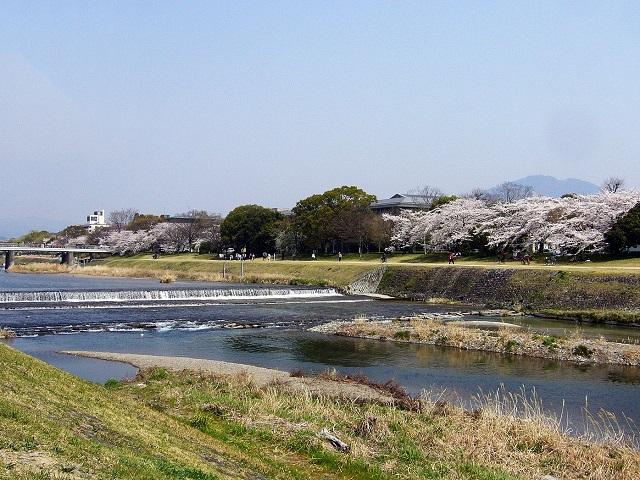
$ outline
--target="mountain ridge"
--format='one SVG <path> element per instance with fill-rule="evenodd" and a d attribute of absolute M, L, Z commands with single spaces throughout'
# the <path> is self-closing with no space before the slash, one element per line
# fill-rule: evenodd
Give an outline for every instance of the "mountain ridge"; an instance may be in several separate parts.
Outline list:
<path fill-rule="evenodd" d="M 601 190 L 599 186 L 591 182 L 575 178 L 569 178 L 561 179 L 548 175 L 530 175 L 515 180 L 511 180 L 512 183 L 529 186 L 533 189 L 535 194 L 553 197 L 559 197 L 565 194 L 571 193 L 587 195 L 596 193 Z"/>

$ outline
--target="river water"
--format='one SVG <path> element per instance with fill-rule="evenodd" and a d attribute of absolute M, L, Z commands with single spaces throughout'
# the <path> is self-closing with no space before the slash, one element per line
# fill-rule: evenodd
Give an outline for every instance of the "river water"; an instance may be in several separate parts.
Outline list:
<path fill-rule="evenodd" d="M 534 390 L 549 411 L 565 415 L 578 424 L 586 402 L 593 413 L 602 408 L 618 416 L 640 421 L 640 369 L 635 367 L 583 365 L 540 359 L 461 350 L 451 348 L 329 336 L 308 332 L 306 328 L 327 321 L 357 317 L 391 317 L 416 313 L 453 311 L 466 308 L 343 296 L 331 289 L 179 282 L 163 286 L 154 280 L 122 279 L 60 275 L 32 275 L 0 273 L 0 325 L 15 330 L 19 338 L 4 341 L 16 348 L 89 380 L 98 382 L 135 375 L 136 369 L 126 364 L 73 357 L 55 353 L 61 350 L 86 350 L 184 356 L 222 360 L 287 370 L 302 369 L 312 372 L 334 369 L 344 373 L 362 373 L 377 381 L 396 380 L 412 394 L 418 394 L 424 389 L 449 392 L 467 400 L 481 391 L 490 393 L 503 385 L 508 391 Z M 575 324 L 523 317 L 509 319 L 543 332 L 562 335 L 576 328 Z M 632 341 L 640 341 L 640 330 L 625 328 L 582 326 L 583 334 Z"/>

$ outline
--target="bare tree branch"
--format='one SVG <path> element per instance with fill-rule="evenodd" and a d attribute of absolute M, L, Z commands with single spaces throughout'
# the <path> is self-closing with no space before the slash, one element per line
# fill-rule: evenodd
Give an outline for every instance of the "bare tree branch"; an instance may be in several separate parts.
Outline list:
<path fill-rule="evenodd" d="M 496 193 L 501 202 L 509 203 L 529 197 L 533 196 L 533 188 L 530 186 L 523 185 L 511 182 L 506 182 L 496 187 Z"/>
<path fill-rule="evenodd" d="M 109 213 L 109 222 L 114 229 L 119 232 L 125 228 L 134 218 L 138 210 L 131 208 L 127 209 L 117 210 Z"/>
<path fill-rule="evenodd" d="M 604 192 L 615 193 L 623 189 L 625 185 L 625 182 L 623 178 L 613 176 L 606 179 L 603 183 L 601 187 Z"/>

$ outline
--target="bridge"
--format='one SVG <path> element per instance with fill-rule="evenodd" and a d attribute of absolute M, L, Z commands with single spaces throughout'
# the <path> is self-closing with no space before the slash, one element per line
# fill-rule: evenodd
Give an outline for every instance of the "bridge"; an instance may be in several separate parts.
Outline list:
<path fill-rule="evenodd" d="M 15 260 L 15 254 L 18 252 L 43 253 L 48 253 L 61 254 L 61 263 L 72 266 L 74 262 L 74 254 L 80 253 L 97 254 L 110 254 L 114 251 L 109 247 L 87 246 L 79 246 L 71 247 L 67 246 L 61 247 L 47 246 L 32 244 L 6 242 L 0 242 L 0 252 L 4 252 L 5 257 L 4 262 L 4 268 L 7 269 L 13 265 Z"/>

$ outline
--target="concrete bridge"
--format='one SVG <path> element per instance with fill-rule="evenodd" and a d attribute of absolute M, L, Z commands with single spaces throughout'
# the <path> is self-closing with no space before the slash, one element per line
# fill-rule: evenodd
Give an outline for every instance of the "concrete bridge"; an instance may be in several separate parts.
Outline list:
<path fill-rule="evenodd" d="M 0 252 L 4 252 L 5 257 L 4 262 L 4 268 L 8 270 L 14 263 L 16 252 L 49 253 L 61 254 L 61 263 L 72 266 L 74 262 L 74 254 L 80 253 L 97 254 L 111 254 L 113 250 L 109 247 L 98 247 L 90 246 L 84 247 L 80 246 L 72 247 L 58 247 L 29 244 L 23 244 L 7 242 L 0 242 Z"/>

